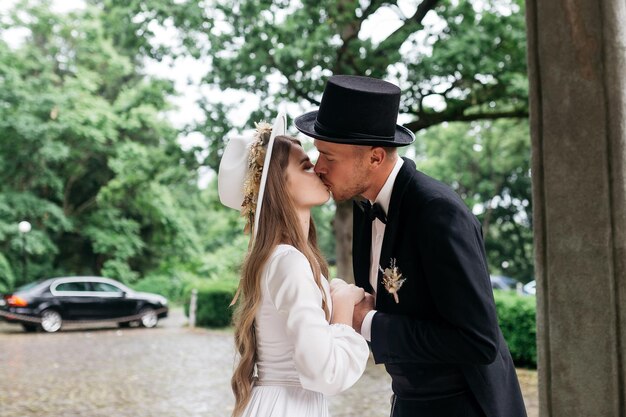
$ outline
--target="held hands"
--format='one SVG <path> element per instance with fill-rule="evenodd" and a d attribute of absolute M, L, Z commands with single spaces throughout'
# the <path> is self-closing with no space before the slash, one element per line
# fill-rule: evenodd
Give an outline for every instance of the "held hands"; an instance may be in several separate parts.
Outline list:
<path fill-rule="evenodd" d="M 363 299 L 354 307 L 353 318 L 352 326 L 356 332 L 361 333 L 361 328 L 365 317 L 369 311 L 374 310 L 375 306 L 375 298 L 371 294 L 367 293 Z"/>
<path fill-rule="evenodd" d="M 340 279 L 333 279 L 330 284 L 331 288 L 331 296 L 333 305 L 333 309 L 331 323 L 340 323 L 352 327 L 353 323 L 353 314 L 355 305 L 356 305 L 364 299 L 365 293 L 363 289 L 347 283 Z"/>
<path fill-rule="evenodd" d="M 363 289 L 352 284 L 349 284 L 339 278 L 335 278 L 330 282 L 331 292 L 331 296 L 334 305 L 338 303 L 347 304 L 353 306 L 359 303 L 365 297 L 365 293 Z"/>

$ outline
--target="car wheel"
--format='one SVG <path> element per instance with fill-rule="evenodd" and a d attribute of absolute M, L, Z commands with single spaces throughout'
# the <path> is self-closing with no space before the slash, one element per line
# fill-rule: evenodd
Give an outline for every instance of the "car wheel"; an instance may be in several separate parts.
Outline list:
<path fill-rule="evenodd" d="M 127 328 L 131 327 L 131 322 L 119 322 L 118 325 L 121 328 Z"/>
<path fill-rule="evenodd" d="M 23 330 L 27 332 L 35 332 L 37 329 L 37 325 L 23 323 L 22 326 Z"/>
<path fill-rule="evenodd" d="M 46 332 L 52 333 L 57 331 L 61 328 L 62 324 L 62 319 L 60 313 L 55 310 L 48 309 L 41 312 L 41 328 Z"/>
<path fill-rule="evenodd" d="M 152 328 L 157 326 L 158 321 L 158 317 L 154 309 L 150 307 L 145 307 L 140 310 L 139 315 L 141 316 L 140 320 L 141 326 L 148 328 Z"/>

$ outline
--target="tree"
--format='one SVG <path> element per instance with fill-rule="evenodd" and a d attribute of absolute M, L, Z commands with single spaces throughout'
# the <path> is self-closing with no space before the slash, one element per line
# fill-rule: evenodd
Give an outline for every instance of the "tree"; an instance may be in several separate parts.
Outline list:
<path fill-rule="evenodd" d="M 401 119 L 408 128 L 417 132 L 445 122 L 528 118 L 525 55 L 525 33 L 522 0 L 454 1 L 425 0 L 414 3 L 409 14 L 395 1 L 322 0 L 318 1 L 302 0 L 299 4 L 282 0 L 249 0 L 225 1 L 215 0 L 207 11 L 209 47 L 204 53 L 212 56 L 212 65 L 204 80 L 224 91 L 231 89 L 252 92 L 258 96 L 262 106 L 251 114 L 248 126 L 255 120 L 271 117 L 281 101 L 299 103 L 302 109 L 318 106 L 326 77 L 336 73 L 364 75 L 388 79 L 402 85 Z M 334 223 L 339 275 L 351 277 L 351 203 L 339 203 L 337 207 Z M 225 126 L 224 121 L 211 118 L 224 109 L 217 99 L 213 105 L 205 103 L 207 122 L 198 128 L 210 139 L 211 161 L 217 161 L 223 148 L 222 133 L 238 126 Z M 397 28 L 376 43 L 364 34 L 364 28 L 372 16 L 390 11 L 399 16 Z"/>
<path fill-rule="evenodd" d="M 8 291 L 14 287 L 14 283 L 15 279 L 12 269 L 9 263 L 4 255 L 0 254 L 0 293 L 4 293 Z"/>
<path fill-rule="evenodd" d="M 214 0 L 204 4 L 189 0 L 86 0 L 86 9 L 63 15 L 50 12 L 50 0 L 23 1 L 0 19 L 0 30 L 22 28 L 28 32 L 25 42 L 17 46 L 0 41 L 0 283 L 10 287 L 24 281 L 17 266 L 22 243 L 16 227 L 19 220 L 29 219 L 34 227 L 26 238 L 30 279 L 54 273 L 104 273 L 130 281 L 146 275 L 170 276 L 178 271 L 217 277 L 234 274 L 236 264 L 222 262 L 225 254 L 232 254 L 244 247 L 236 214 L 223 212 L 210 188 L 199 194 L 196 186 L 198 163 L 217 169 L 226 134 L 245 126 L 234 126 L 226 116 L 239 105 L 223 99 L 233 90 L 255 93 L 261 105 L 251 115 L 245 127 L 262 118 L 269 119 L 282 101 L 298 104 L 301 112 L 317 106 L 327 77 L 334 73 L 371 75 L 398 83 L 403 89 L 400 121 L 418 134 L 417 146 L 406 150 L 431 160 L 424 168 L 455 186 L 450 167 L 458 162 L 452 158 L 472 153 L 473 128 L 497 142 L 511 131 L 524 131 L 489 121 L 526 118 L 525 36 L 521 0 L 458 1 L 452 0 L 425 0 L 409 5 L 392 1 L 356 1 Z M 194 127 L 209 139 L 206 154 L 197 149 L 182 151 L 176 139 L 180 133 L 165 120 L 162 113 L 169 109 L 168 98 L 175 93 L 172 82 L 145 75 L 145 61 L 190 54 L 212 61 L 204 83 L 222 92 L 203 99 L 206 120 Z M 488 214 L 479 212 L 489 242 L 520 242 L 491 246 L 494 267 L 522 256 L 528 250 L 531 217 L 498 204 Z M 316 210 L 321 243 L 327 255 L 335 246 L 339 276 L 350 278 L 351 205 L 339 204 L 331 222 L 333 205 Z M 463 185 L 469 207 L 488 206 L 488 192 L 499 190 L 488 178 L 473 177 Z M 373 40 L 365 33 L 373 18 L 395 12 L 397 23 L 383 40 Z M 525 181 L 511 181 L 501 198 L 525 202 Z M 177 40 L 161 45 L 156 36 L 158 27 L 178 27 Z M 459 141 L 458 146 L 440 150 L 431 139 Z M 513 158 L 505 166 L 527 179 Z M 446 122 L 461 121 L 438 130 L 433 127 Z M 334 228 L 334 239 L 328 234 L 330 223 Z"/>
<path fill-rule="evenodd" d="M 16 47 L 0 41 L 0 249 L 3 255 L 0 268 L 4 281 L 16 278 L 10 285 L 53 274 L 104 274 L 130 282 L 165 263 L 192 263 L 202 249 L 193 219 L 193 196 L 196 190 L 198 164 L 194 150 L 185 153 L 177 142 L 178 133 L 161 115 L 169 108 L 168 97 L 174 93 L 172 82 L 142 75 L 142 54 L 151 40 L 149 36 L 132 40 L 129 32 L 112 33 L 117 26 L 106 20 L 111 17 L 94 6 L 64 15 L 52 13 L 49 1 L 21 2 L 4 17 L 2 29 L 21 28 L 27 32 L 25 41 Z M 21 248 L 16 224 L 26 218 L 34 225 L 25 242 L 29 260 L 29 276 L 24 278 L 15 272 Z M 102 2 L 103 7 L 114 7 L 115 2 Z"/>
<path fill-rule="evenodd" d="M 508 275 L 527 282 L 533 279 L 532 219 L 529 130 L 527 121 L 505 119 L 496 121 L 478 121 L 470 123 L 445 123 L 420 133 L 417 150 L 420 160 L 420 168 L 426 173 L 451 185 L 481 221 L 491 273 Z"/>

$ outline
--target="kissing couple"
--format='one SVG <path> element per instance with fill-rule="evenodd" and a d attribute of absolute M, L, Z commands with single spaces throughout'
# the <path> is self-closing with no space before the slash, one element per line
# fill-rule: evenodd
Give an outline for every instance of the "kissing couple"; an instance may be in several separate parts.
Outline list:
<path fill-rule="evenodd" d="M 447 186 L 417 170 L 415 162 L 398 156 L 397 148 L 414 142 L 414 134 L 397 123 L 401 89 L 392 83 L 368 77 L 336 75 L 328 78 L 319 109 L 295 118 L 296 129 L 313 139 L 320 156 L 311 162 L 298 140 L 287 135 L 286 117 L 280 113 L 272 125 L 261 123 L 252 137 L 233 137 L 225 148 L 218 174 L 219 197 L 224 205 L 242 212 L 251 241 L 241 271 L 234 322 L 238 359 L 231 382 L 235 398 L 234 417 L 329 417 L 326 397 L 347 390 L 363 375 L 371 351 L 376 364 L 384 364 L 393 382 L 390 417 L 527 417 L 511 355 L 498 325 L 480 224 L 457 194 Z M 337 279 L 329 280 L 327 263 L 318 248 L 311 208 L 326 203 L 331 197 L 338 202 L 360 197 L 353 205 L 353 268 L 356 285 Z"/>

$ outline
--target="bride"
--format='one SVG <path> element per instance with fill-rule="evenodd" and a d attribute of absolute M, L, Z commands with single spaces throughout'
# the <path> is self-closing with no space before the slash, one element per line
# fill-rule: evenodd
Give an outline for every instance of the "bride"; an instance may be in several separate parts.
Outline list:
<path fill-rule="evenodd" d="M 249 249 L 241 271 L 241 280 L 236 297 L 238 301 L 234 319 L 236 348 L 240 356 L 230 383 L 236 399 L 233 417 L 317 417 L 330 416 L 325 396 L 336 394 L 350 388 L 363 374 L 369 354 L 367 342 L 351 328 L 353 307 L 365 296 L 363 290 L 335 278 L 329 286 L 327 265 L 317 245 L 315 228 L 310 213 L 312 207 L 326 202 L 330 196 L 329 191 L 313 171 L 313 165 L 297 140 L 285 135 L 286 119 L 281 113 L 272 127 L 267 123 L 258 124 L 255 137 L 233 137 L 226 147 L 219 167 L 218 182 L 220 200 L 227 206 L 241 211 L 247 222 L 246 230 L 251 234 Z"/>

